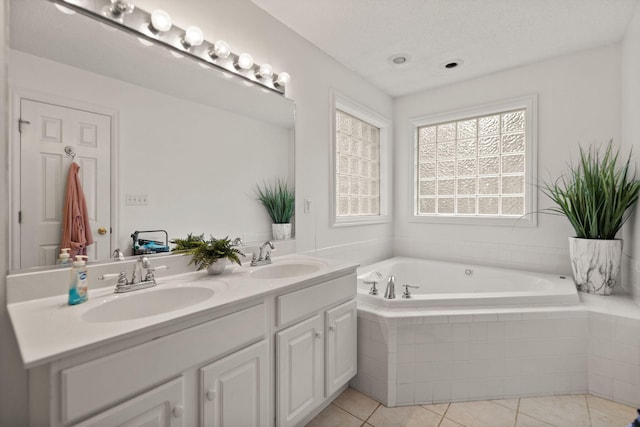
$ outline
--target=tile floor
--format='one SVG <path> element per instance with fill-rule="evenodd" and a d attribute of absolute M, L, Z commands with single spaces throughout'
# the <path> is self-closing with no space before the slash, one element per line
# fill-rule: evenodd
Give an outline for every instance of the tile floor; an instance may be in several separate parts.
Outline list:
<path fill-rule="evenodd" d="M 388 408 L 374 400 L 359 392 L 349 388 L 308 424 L 307 427 L 550 427 L 625 427 L 637 416 L 635 408 L 590 395 L 569 395 L 452 403 Z"/>

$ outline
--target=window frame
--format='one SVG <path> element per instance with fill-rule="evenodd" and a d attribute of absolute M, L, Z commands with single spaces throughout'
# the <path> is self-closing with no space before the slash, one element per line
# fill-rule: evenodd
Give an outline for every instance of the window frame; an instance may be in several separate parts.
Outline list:
<path fill-rule="evenodd" d="M 506 226 L 515 227 L 537 227 L 537 132 L 537 93 L 529 95 L 482 104 L 475 106 L 452 110 L 445 112 L 413 117 L 409 119 L 413 137 L 413 153 L 411 157 L 412 166 L 409 168 L 413 190 L 412 206 L 409 212 L 409 222 L 472 225 Z M 487 215 L 418 215 L 418 194 L 419 190 L 418 179 L 418 128 L 423 127 L 482 116 L 496 114 L 519 109 L 526 109 L 525 179 L 525 200 L 524 215 L 519 217 L 503 217 Z"/>
<path fill-rule="evenodd" d="M 330 186 L 329 208 L 330 212 L 330 227 L 343 227 L 387 223 L 391 222 L 391 196 L 390 191 L 392 187 L 391 176 L 391 120 L 381 115 L 335 91 L 331 89 L 330 94 Z M 342 217 L 337 215 L 337 159 L 336 110 L 340 110 L 356 118 L 379 128 L 380 148 L 380 189 L 379 193 L 380 199 L 380 215 L 363 215 Z"/>

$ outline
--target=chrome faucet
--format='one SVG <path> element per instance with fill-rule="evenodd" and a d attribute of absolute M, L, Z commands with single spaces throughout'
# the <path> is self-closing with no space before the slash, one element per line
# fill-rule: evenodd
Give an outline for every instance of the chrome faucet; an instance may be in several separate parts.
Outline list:
<path fill-rule="evenodd" d="M 122 261 L 125 259 L 124 255 L 120 249 L 118 248 L 117 248 L 113 251 L 112 256 L 112 258 L 113 260 Z"/>
<path fill-rule="evenodd" d="M 387 285 L 384 297 L 386 299 L 394 299 L 396 298 L 395 293 L 395 277 L 392 275 L 390 275 L 387 282 Z"/>
<path fill-rule="evenodd" d="M 148 258 L 144 257 L 140 257 L 135 264 L 131 281 L 128 281 L 125 272 L 121 272 L 116 274 L 105 274 L 99 277 L 100 280 L 109 280 L 114 278 L 118 278 L 114 293 L 124 293 L 156 286 L 157 284 L 154 274 L 156 270 L 162 270 L 169 269 L 169 266 L 164 265 L 156 267 L 152 267 Z M 143 278 L 143 269 L 147 270 Z"/>
<path fill-rule="evenodd" d="M 275 249 L 275 245 L 268 240 L 261 245 L 259 249 L 259 253 L 257 257 L 254 252 L 252 259 L 250 266 L 256 266 L 263 265 L 271 263 L 271 258 L 270 251 Z"/>
<path fill-rule="evenodd" d="M 143 268 L 146 269 L 150 268 L 150 263 L 147 257 L 141 256 L 135 263 L 133 272 L 130 284 L 135 284 L 139 283 L 143 281 Z"/>

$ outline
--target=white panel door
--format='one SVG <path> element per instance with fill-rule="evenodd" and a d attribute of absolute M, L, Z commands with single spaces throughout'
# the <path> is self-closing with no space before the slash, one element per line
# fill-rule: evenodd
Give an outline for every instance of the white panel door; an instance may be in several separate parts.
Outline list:
<path fill-rule="evenodd" d="M 202 409 L 202 421 L 201 425 L 209 427 L 267 427 L 269 423 L 268 413 L 269 393 L 268 344 L 264 340 L 260 342 L 201 368 L 200 372 L 202 389 L 201 395 Z"/>
<path fill-rule="evenodd" d="M 66 155 L 64 150 L 68 145 L 76 152 L 75 161 L 79 164 L 81 181 L 86 200 L 91 229 L 95 243 L 88 247 L 89 260 L 104 259 L 110 256 L 110 232 L 111 228 L 110 209 L 111 187 L 110 167 L 111 139 L 111 116 L 21 98 L 20 107 L 21 124 L 20 145 L 20 208 L 21 214 L 19 268 L 55 264 L 60 244 L 67 175 L 72 158 Z M 102 227 L 107 230 L 107 234 L 99 234 L 98 229 Z"/>
<path fill-rule="evenodd" d="M 327 390 L 327 395 L 331 395 L 348 382 L 357 372 L 357 312 L 356 301 L 352 300 L 332 309 L 327 311 L 327 362 L 326 366 Z"/>
<path fill-rule="evenodd" d="M 278 398 L 277 409 L 277 426 L 282 427 L 293 426 L 298 424 L 314 409 L 324 401 L 324 350 L 323 321 L 319 314 L 309 319 L 296 324 L 276 334 L 277 361 L 277 394 Z"/>
<path fill-rule="evenodd" d="M 182 378 L 178 378 L 172 381 L 133 398 L 115 407 L 101 413 L 75 426 L 79 427 L 111 427 L 115 426 L 126 427 L 184 427 L 184 382 Z"/>

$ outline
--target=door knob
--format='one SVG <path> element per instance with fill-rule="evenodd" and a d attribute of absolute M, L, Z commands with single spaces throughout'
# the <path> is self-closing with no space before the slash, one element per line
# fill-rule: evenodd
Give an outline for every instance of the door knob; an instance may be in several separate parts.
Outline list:
<path fill-rule="evenodd" d="M 101 227 L 99 228 L 98 229 L 98 233 L 101 235 L 107 234 L 107 229 L 105 227 Z"/>

